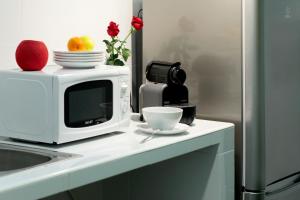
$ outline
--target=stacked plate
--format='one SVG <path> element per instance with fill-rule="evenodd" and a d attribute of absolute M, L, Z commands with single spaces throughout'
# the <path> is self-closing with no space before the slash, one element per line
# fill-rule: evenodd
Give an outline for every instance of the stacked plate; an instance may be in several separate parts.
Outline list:
<path fill-rule="evenodd" d="M 100 51 L 72 51 L 54 51 L 54 62 L 58 65 L 62 66 L 66 68 L 93 68 L 98 65 L 102 62 L 104 61 L 105 56 L 104 52 Z"/>

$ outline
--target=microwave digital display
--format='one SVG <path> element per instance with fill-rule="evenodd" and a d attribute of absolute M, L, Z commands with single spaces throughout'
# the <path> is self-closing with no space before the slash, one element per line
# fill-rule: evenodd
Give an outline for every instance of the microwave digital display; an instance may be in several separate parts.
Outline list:
<path fill-rule="evenodd" d="M 78 84 L 72 86 L 68 88 L 65 93 L 65 123 L 67 127 L 76 128 L 85 127 L 100 124 L 110 120 L 113 114 L 113 93 L 112 82 L 108 80 L 101 80 L 97 81 L 91 81 Z"/>

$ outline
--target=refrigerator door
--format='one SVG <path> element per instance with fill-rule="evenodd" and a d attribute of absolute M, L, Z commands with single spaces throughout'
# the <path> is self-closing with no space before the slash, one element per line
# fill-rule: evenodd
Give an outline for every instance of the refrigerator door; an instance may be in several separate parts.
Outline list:
<path fill-rule="evenodd" d="M 300 0 L 264 0 L 263 7 L 263 53 L 264 79 L 265 101 L 265 116 L 266 168 L 266 185 L 270 185 L 279 180 L 287 177 L 300 171 L 300 144 L 299 146 L 300 138 Z M 294 194 L 298 194 L 298 199 L 300 199 L 300 190 Z M 279 198 L 270 198 L 274 200 Z M 290 199 L 294 199 L 292 196 Z"/>
<path fill-rule="evenodd" d="M 243 11 L 244 22 L 243 35 L 244 89 L 244 106 L 245 150 L 244 165 L 245 169 L 244 184 L 246 192 L 254 193 L 259 193 L 264 192 L 266 187 L 271 185 L 292 175 L 300 172 L 300 147 L 299 143 L 300 139 L 300 60 L 300 0 L 244 0 Z"/>
<path fill-rule="evenodd" d="M 298 183 L 294 185 L 285 189 L 281 190 L 276 193 L 268 195 L 267 195 L 265 199 L 268 200 L 299 200 L 300 198 L 300 183 Z"/>
<path fill-rule="evenodd" d="M 243 185 L 246 191 L 246 200 L 257 199 L 257 194 L 263 192 L 265 188 L 265 150 L 264 119 L 264 110 L 263 69 L 260 62 L 260 55 L 262 50 L 261 46 L 260 21 L 260 10 L 262 6 L 262 0 L 244 0 L 243 3 L 243 72 L 244 76 L 243 81 L 244 88 L 243 95 L 244 93 L 243 103 L 244 117 L 243 121 L 244 133 L 244 155 L 243 160 L 244 168 Z M 261 198 L 260 194 L 258 198 Z"/>

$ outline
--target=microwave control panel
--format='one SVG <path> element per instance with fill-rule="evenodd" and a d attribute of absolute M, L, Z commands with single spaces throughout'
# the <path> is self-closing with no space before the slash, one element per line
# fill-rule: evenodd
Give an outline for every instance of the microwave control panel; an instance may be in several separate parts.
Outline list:
<path fill-rule="evenodd" d="M 120 93 L 120 103 L 121 109 L 120 109 L 122 113 L 122 118 L 124 118 L 129 117 L 130 111 L 130 92 L 129 79 L 127 75 L 126 77 L 122 77 L 119 79 Z"/>

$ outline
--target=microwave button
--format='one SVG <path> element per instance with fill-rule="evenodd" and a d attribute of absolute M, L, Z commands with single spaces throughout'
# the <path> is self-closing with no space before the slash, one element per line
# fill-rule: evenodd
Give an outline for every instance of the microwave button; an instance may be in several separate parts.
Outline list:
<path fill-rule="evenodd" d="M 122 85 L 120 86 L 121 88 L 121 95 L 120 93 L 121 97 L 121 98 L 125 96 L 128 88 L 128 84 L 124 82 L 120 84 Z"/>
<path fill-rule="evenodd" d="M 121 109 L 122 113 L 126 113 L 128 110 L 128 101 L 126 100 L 124 101 L 123 101 L 121 105 Z"/>

